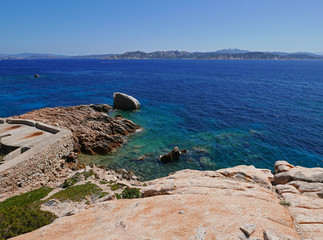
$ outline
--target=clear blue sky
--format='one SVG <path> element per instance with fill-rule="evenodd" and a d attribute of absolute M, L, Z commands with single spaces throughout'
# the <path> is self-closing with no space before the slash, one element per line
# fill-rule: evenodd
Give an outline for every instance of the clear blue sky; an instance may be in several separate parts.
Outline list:
<path fill-rule="evenodd" d="M 167 50 L 210 51 L 226 48 L 235 48 L 265 51 L 284 51 L 291 52 L 300 51 L 323 52 L 323 0 L 156 0 L 0 0 L 0 53 L 15 53 L 28 52 L 51 53 L 73 55 L 109 53 L 122 53 L 127 51 L 140 50 L 144 51 Z"/>

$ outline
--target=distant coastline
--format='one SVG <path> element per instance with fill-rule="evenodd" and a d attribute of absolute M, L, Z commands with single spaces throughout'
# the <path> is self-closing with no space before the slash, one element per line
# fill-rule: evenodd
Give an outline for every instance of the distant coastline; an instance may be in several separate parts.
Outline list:
<path fill-rule="evenodd" d="M 16 54 L 0 54 L 0 60 L 3 59 L 190 59 L 223 60 L 323 60 L 323 55 L 316 54 L 307 52 L 287 53 L 283 52 L 262 52 L 260 51 L 254 52 L 246 50 L 234 49 L 225 49 L 212 52 L 198 52 L 176 51 L 158 51 L 147 53 L 142 51 L 138 51 L 126 52 L 122 54 L 107 54 L 91 55 L 69 56 L 49 54 L 28 53 Z"/>

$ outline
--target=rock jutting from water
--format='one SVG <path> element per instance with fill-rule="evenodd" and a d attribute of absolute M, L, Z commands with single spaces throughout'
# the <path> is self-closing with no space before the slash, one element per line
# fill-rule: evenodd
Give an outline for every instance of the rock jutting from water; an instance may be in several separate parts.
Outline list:
<path fill-rule="evenodd" d="M 131 96 L 123 93 L 117 92 L 113 94 L 114 102 L 113 101 L 113 106 L 115 109 L 124 110 L 135 110 L 140 108 L 140 104 L 138 100 Z"/>
<path fill-rule="evenodd" d="M 166 154 L 160 156 L 160 160 L 163 162 L 170 162 L 175 160 L 179 160 L 180 158 L 181 152 L 177 146 L 175 147 L 174 147 L 172 151 Z"/>
<path fill-rule="evenodd" d="M 112 110 L 111 106 L 104 104 L 98 105 L 82 105 L 70 107 L 45 108 L 36 110 L 13 118 L 25 119 L 29 119 L 46 123 L 47 124 L 71 130 L 74 138 L 74 148 L 75 152 L 82 152 L 88 154 L 106 154 L 111 152 L 115 148 L 119 146 L 125 142 L 124 137 L 136 131 L 140 126 L 127 119 L 120 117 L 112 117 L 107 115 L 108 111 Z"/>

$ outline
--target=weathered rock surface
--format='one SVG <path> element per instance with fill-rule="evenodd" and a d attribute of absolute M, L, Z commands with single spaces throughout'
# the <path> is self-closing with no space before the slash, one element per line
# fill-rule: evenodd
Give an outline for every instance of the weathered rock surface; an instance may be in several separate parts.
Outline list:
<path fill-rule="evenodd" d="M 274 232 L 267 230 L 265 231 L 264 232 L 264 240 L 293 240 L 296 239 L 292 237 L 281 233 Z"/>
<path fill-rule="evenodd" d="M 216 171 L 224 176 L 232 178 L 237 180 L 258 184 L 261 186 L 271 189 L 272 187 L 271 181 L 273 180 L 274 176 L 269 169 L 258 169 L 253 166 L 252 165 L 247 167 L 242 165 L 241 166 L 237 166 L 232 168 L 221 169 Z"/>
<path fill-rule="evenodd" d="M 70 107 L 45 108 L 37 110 L 15 117 L 14 118 L 30 119 L 42 122 L 51 125 L 66 128 L 72 131 L 75 144 L 75 152 L 82 152 L 88 154 L 105 154 L 110 152 L 115 148 L 121 145 L 125 141 L 124 137 L 140 128 L 141 127 L 131 121 L 121 117 L 112 117 L 105 114 L 113 107 L 103 104 L 101 105 L 83 105 Z"/>
<path fill-rule="evenodd" d="M 306 168 L 292 165 L 283 161 L 279 161 L 275 163 L 275 183 L 277 184 L 276 189 L 283 199 L 291 205 L 287 208 L 296 225 L 299 229 L 304 239 L 312 239 L 314 240 L 323 239 L 323 168 Z"/>
<path fill-rule="evenodd" d="M 133 110 L 138 109 L 140 108 L 140 104 L 138 100 L 133 97 L 123 93 L 117 92 L 113 94 L 114 100 L 113 106 L 115 109 L 126 110 Z"/>
<path fill-rule="evenodd" d="M 251 224 L 247 224 L 240 227 L 240 229 L 244 232 L 247 237 L 251 236 L 254 231 L 255 231 L 257 227 L 255 224 L 249 223 Z"/>
<path fill-rule="evenodd" d="M 35 231 L 15 238 L 27 240 L 32 239 L 62 239 L 66 240 L 73 239 L 124 239 L 168 239 L 238 239 L 242 232 L 240 227 L 248 223 L 254 224 L 258 228 L 250 229 L 251 239 L 263 239 L 264 231 L 269 231 L 292 237 L 289 239 L 300 239 L 286 208 L 279 204 L 280 200 L 270 188 L 269 184 L 266 188 L 257 183 L 257 177 L 266 175 L 263 171 L 252 167 L 240 166 L 238 169 L 232 168 L 227 176 L 219 171 L 205 171 L 183 170 L 161 179 L 145 182 L 142 189 L 145 198 L 139 199 L 109 201 L 93 205 L 87 209 L 69 216 L 58 219 L 51 224 Z"/>
<path fill-rule="evenodd" d="M 298 167 L 291 166 L 288 162 L 279 161 L 275 163 L 275 170 L 276 172 L 274 180 L 276 184 L 285 184 L 292 181 L 313 182 L 319 183 L 323 183 L 323 168 L 308 168 L 297 166 Z M 282 171 L 278 170 L 281 168 L 285 169 Z"/>

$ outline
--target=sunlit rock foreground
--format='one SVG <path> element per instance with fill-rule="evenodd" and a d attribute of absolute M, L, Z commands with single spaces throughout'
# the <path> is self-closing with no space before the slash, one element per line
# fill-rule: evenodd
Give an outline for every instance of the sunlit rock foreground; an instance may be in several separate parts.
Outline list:
<path fill-rule="evenodd" d="M 275 176 L 267 169 L 257 169 L 252 166 L 241 166 L 215 171 L 182 170 L 162 178 L 140 184 L 143 197 L 138 199 L 109 200 L 91 205 L 71 216 L 65 216 L 56 220 L 51 224 L 30 233 L 13 238 L 27 240 L 44 239 L 72 239 L 130 239 L 199 239 L 264 239 L 268 240 L 285 239 L 323 239 L 323 169 L 295 167 L 287 162 L 281 161 L 275 163 Z"/>

